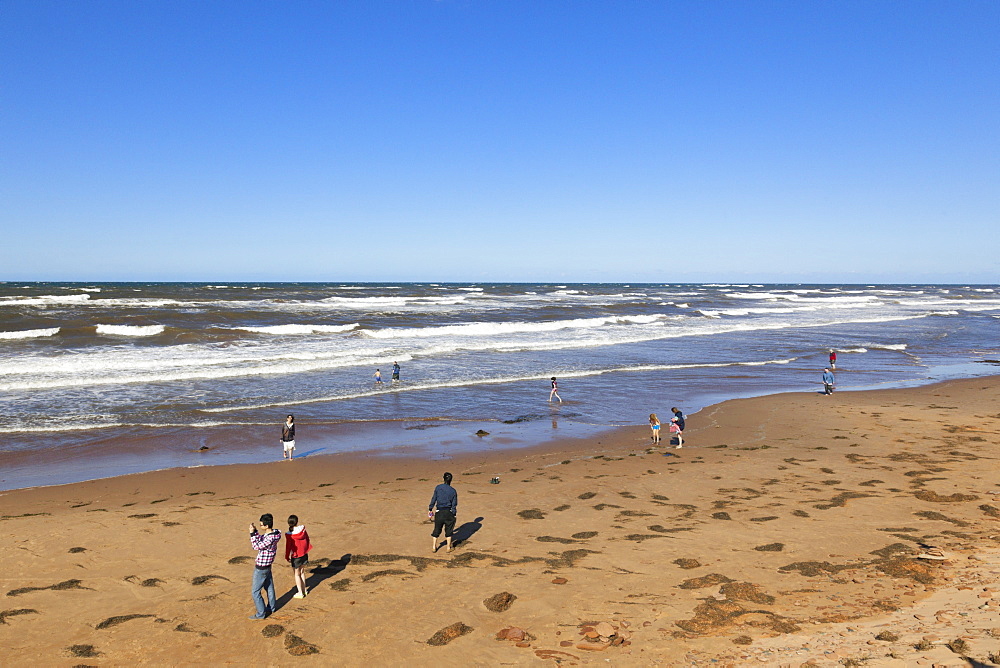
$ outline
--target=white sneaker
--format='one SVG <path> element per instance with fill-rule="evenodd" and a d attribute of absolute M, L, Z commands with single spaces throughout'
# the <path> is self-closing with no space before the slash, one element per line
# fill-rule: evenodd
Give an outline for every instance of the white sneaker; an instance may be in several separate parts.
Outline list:
<path fill-rule="evenodd" d="M 301 599 L 305 598 L 305 595 L 297 592 L 293 596 L 293 598 L 297 599 Z"/>

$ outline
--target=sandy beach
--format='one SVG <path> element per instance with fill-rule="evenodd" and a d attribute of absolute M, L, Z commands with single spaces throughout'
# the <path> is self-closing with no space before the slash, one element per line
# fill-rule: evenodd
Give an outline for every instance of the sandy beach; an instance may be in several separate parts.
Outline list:
<path fill-rule="evenodd" d="M 8 544 L 0 634 L 8 665 L 238 664 L 243 665 L 504 665 L 521 664 L 706 665 L 970 665 L 964 656 L 988 665 L 1000 651 L 1000 498 L 998 376 L 907 389 L 836 393 L 792 393 L 729 401 L 689 415 L 684 449 L 651 446 L 648 427 L 624 428 L 600 437 L 431 462 L 400 457 L 339 455 L 264 464 L 177 469 L 0 494 L 0 526 Z M 310 595 L 293 600 L 292 573 L 280 555 L 274 569 L 280 609 L 267 620 L 255 623 L 249 591 L 253 557 L 246 527 L 268 511 L 280 529 L 291 512 L 301 517 L 315 545 L 308 568 Z M 445 469 L 454 473 L 460 503 L 455 551 L 432 553 L 426 503 Z"/>

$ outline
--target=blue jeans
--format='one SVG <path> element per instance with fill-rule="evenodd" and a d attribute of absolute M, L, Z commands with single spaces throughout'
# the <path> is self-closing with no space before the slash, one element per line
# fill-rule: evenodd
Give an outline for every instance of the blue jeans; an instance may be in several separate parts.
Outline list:
<path fill-rule="evenodd" d="M 273 613 L 276 606 L 276 597 L 271 568 L 261 569 L 255 567 L 252 582 L 252 594 L 256 609 L 256 617 L 263 618 Z M 267 587 L 268 604 L 265 603 L 261 595 L 261 590 Z"/>

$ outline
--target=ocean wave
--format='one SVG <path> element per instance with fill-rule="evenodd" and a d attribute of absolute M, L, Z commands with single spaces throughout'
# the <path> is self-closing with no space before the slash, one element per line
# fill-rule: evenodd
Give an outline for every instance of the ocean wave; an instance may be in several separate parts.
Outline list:
<path fill-rule="evenodd" d="M 369 309 L 373 307 L 403 307 L 413 305 L 454 305 L 463 303 L 470 295 L 451 295 L 442 297 L 428 296 L 400 297 L 342 297 L 334 296 L 322 299 L 317 302 L 306 302 L 310 304 L 317 304 L 333 305 L 339 307 Z"/>
<path fill-rule="evenodd" d="M 605 317 L 537 322 L 517 322 L 471 323 L 419 328 L 387 328 L 376 330 L 361 330 L 364 335 L 374 338 L 422 338 L 444 336 L 492 336 L 515 333 L 548 332 L 566 329 L 584 329 L 616 324 L 650 324 L 662 321 L 664 316 L 645 315 L 639 316 Z"/>
<path fill-rule="evenodd" d="M 709 321 L 687 317 L 644 316 L 655 321 L 641 325 L 615 325 L 562 329 L 559 336 L 537 336 L 538 331 L 516 332 L 508 336 L 452 336 L 395 338 L 345 337 L 332 346 L 323 338 L 306 339 L 292 348 L 278 338 L 268 338 L 261 342 L 221 347 L 216 344 L 179 344 L 154 348 L 135 349 L 119 347 L 86 352 L 20 355 L 0 361 L 0 391 L 19 391 L 48 388 L 100 386 L 284 375 L 326 371 L 336 369 L 385 366 L 387 359 L 405 362 L 415 358 L 433 359 L 459 352 L 494 352 L 501 353 L 593 348 L 668 339 L 865 323 L 891 322 L 926 317 L 929 313 L 861 318 L 830 318 L 806 323 L 782 321 L 752 322 Z M 886 344 L 897 349 L 904 349 L 906 344 Z"/>
<path fill-rule="evenodd" d="M 5 306 L 45 306 L 69 304 L 79 304 L 90 300 L 90 295 L 85 293 L 77 295 L 44 295 L 31 297 L 11 296 L 0 297 L 0 307 Z"/>
<path fill-rule="evenodd" d="M 207 413 L 221 413 L 254 410 L 304 404 L 346 400 L 392 393 L 482 385 L 505 384 L 532 381 L 547 381 L 552 374 L 547 373 L 450 380 L 439 382 L 408 384 L 333 395 L 327 395 L 312 398 L 224 407 L 203 408 L 198 410 Z M 649 371 L 750 366 L 764 366 L 774 364 L 787 364 L 798 359 L 794 358 L 744 362 L 664 364 L 658 365 L 642 365 L 564 372 L 559 374 L 559 379 L 588 377 L 616 373 L 641 372 Z"/>
<path fill-rule="evenodd" d="M 165 325 L 121 325 L 97 324 L 96 329 L 97 334 L 112 336 L 137 337 L 155 336 L 162 333 L 165 329 Z"/>
<path fill-rule="evenodd" d="M 0 332 L 0 340 L 12 340 L 33 338 L 48 337 L 57 334 L 60 330 L 59 326 L 54 328 L 47 328 L 27 330 L 7 332 Z"/>
<path fill-rule="evenodd" d="M 359 322 L 346 325 L 315 325 L 293 324 L 265 326 L 259 326 L 255 327 L 251 326 L 231 327 L 229 329 L 265 334 L 282 335 L 296 335 L 330 333 L 339 333 L 353 330 L 359 327 Z"/>

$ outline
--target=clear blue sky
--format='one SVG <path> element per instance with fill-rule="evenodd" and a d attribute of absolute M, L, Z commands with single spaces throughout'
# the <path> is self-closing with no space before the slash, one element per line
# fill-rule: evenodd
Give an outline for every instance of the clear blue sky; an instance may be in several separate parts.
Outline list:
<path fill-rule="evenodd" d="M 0 0 L 0 280 L 262 280 L 657 281 L 1000 282 L 1000 1 L 618 1 L 614 2 L 429 0 L 286 2 Z"/>

